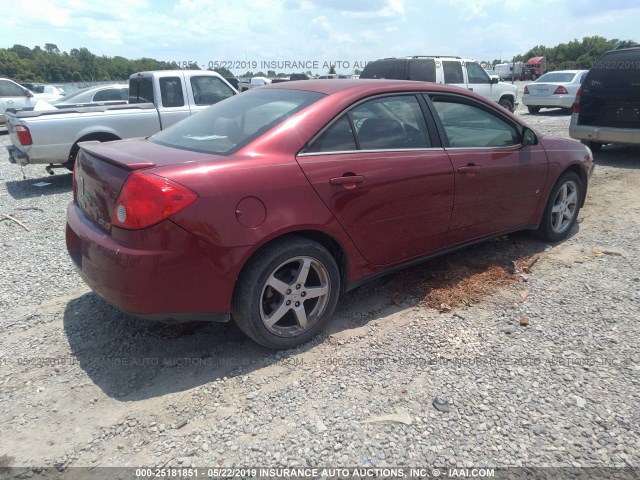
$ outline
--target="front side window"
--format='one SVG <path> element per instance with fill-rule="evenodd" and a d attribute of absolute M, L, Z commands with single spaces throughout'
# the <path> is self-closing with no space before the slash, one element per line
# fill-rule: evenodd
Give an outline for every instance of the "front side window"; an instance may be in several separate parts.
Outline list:
<path fill-rule="evenodd" d="M 484 69 L 478 64 L 474 62 L 470 62 L 465 66 L 467 67 L 468 81 L 469 83 L 478 84 L 484 83 L 485 84 L 490 84 L 490 79 L 488 75 Z"/>
<path fill-rule="evenodd" d="M 191 85 L 194 96 L 194 101 L 196 105 L 212 105 L 218 102 L 234 95 L 234 92 L 223 81 L 216 77 L 204 76 L 191 77 Z"/>
<path fill-rule="evenodd" d="M 484 109 L 453 97 L 441 96 L 433 96 L 432 101 L 447 136 L 450 148 L 484 148 L 507 147 L 519 144 L 518 132 L 514 125 L 494 114 Z"/>
<path fill-rule="evenodd" d="M 24 90 L 20 87 L 12 82 L 5 80 L 0 80 L 0 97 L 10 97 L 25 96 Z"/>
<path fill-rule="evenodd" d="M 424 117 L 417 99 L 414 95 L 398 95 L 373 99 L 360 104 L 345 113 L 307 148 L 306 153 L 310 153 L 361 150 L 388 150 L 418 148 L 427 148 L 431 146 Z"/>

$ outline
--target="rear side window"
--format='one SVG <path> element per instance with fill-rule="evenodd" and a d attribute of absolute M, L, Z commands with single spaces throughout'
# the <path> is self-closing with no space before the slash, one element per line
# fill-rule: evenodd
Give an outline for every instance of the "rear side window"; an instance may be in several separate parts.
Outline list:
<path fill-rule="evenodd" d="M 160 79 L 160 90 L 162 101 L 162 107 L 180 107 L 185 105 L 182 84 L 180 77 L 167 77 Z"/>
<path fill-rule="evenodd" d="M 461 62 L 457 61 L 442 61 L 443 66 L 444 78 L 445 83 L 450 84 L 459 84 L 464 83 L 464 80 Z"/>
<path fill-rule="evenodd" d="M 127 89 L 115 89 L 107 89 L 97 92 L 92 100 L 97 102 L 102 101 L 120 101 L 128 99 L 128 94 Z"/>
<path fill-rule="evenodd" d="M 384 59 L 371 62 L 366 65 L 360 77 L 361 78 L 373 78 L 396 79 L 402 80 L 407 78 L 407 72 L 406 72 L 408 60 L 406 59 Z"/>
<path fill-rule="evenodd" d="M 411 59 L 409 62 L 408 80 L 424 81 L 431 82 L 436 82 L 436 76 L 435 59 Z"/>
<path fill-rule="evenodd" d="M 308 147 L 305 153 L 316 153 L 358 150 L 388 150 L 426 148 L 431 146 L 424 117 L 417 99 L 414 95 L 396 95 L 369 100 L 356 106 L 343 115 Z"/>
<path fill-rule="evenodd" d="M 596 62 L 588 74 L 584 84 L 585 88 L 595 89 L 599 88 L 612 89 L 627 89 L 631 87 L 640 88 L 640 50 L 633 50 L 624 52 L 617 52 L 602 55 Z"/>
<path fill-rule="evenodd" d="M 146 103 L 154 103 L 154 99 L 153 86 L 151 78 L 136 78 L 131 80 L 130 79 L 129 100 L 129 104 Z"/>
<path fill-rule="evenodd" d="M 194 96 L 194 101 L 196 105 L 211 105 L 234 95 L 234 92 L 223 81 L 216 77 L 204 76 L 200 77 L 191 77 L 191 85 Z"/>

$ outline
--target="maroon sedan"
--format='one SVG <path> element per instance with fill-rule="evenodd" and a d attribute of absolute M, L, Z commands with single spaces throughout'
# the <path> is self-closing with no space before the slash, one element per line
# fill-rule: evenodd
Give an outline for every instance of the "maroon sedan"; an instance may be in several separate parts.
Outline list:
<path fill-rule="evenodd" d="M 522 229 L 535 229 L 546 239 L 554 242 L 568 236 L 584 202 L 593 163 L 590 150 L 576 141 L 541 136 L 504 109 L 466 90 L 429 83 L 377 80 L 323 80 L 281 83 L 259 88 L 225 100 L 149 138 L 83 145 L 74 172 L 74 198 L 68 209 L 67 248 L 84 281 L 103 298 L 120 309 L 142 317 L 165 321 L 198 320 L 233 320 L 254 340 L 270 348 L 289 348 L 313 338 L 331 317 L 339 295 L 381 274 L 487 238 Z"/>

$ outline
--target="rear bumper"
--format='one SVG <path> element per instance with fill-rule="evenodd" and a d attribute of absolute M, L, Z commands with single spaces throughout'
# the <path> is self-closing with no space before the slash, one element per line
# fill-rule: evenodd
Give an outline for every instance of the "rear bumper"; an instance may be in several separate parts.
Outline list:
<path fill-rule="evenodd" d="M 618 143 L 625 144 L 640 145 L 640 129 L 627 129 L 608 127 L 602 127 L 586 125 L 578 125 L 577 120 L 578 114 L 573 114 L 572 117 L 569 131 L 570 137 L 579 140 L 601 143 Z"/>
<path fill-rule="evenodd" d="M 7 146 L 8 155 L 9 162 L 15 164 L 25 166 L 29 164 L 29 159 L 27 155 L 15 147 L 13 146 Z"/>
<path fill-rule="evenodd" d="M 542 96 L 538 97 L 533 95 L 523 95 L 522 100 L 525 106 L 556 108 L 554 107 L 563 108 L 571 108 L 575 100 L 575 95 L 554 95 L 553 97 L 547 96 Z"/>
<path fill-rule="evenodd" d="M 121 310 L 147 319 L 168 322 L 177 322 L 193 320 L 229 321 L 235 281 L 249 247 L 227 248 L 216 247 L 203 241 L 169 221 L 164 222 L 141 232 L 119 231 L 125 241 L 117 239 L 118 232 L 108 234 L 87 218 L 77 205 L 71 202 L 67 210 L 66 242 L 68 251 L 78 272 L 88 286 L 110 304 Z"/>

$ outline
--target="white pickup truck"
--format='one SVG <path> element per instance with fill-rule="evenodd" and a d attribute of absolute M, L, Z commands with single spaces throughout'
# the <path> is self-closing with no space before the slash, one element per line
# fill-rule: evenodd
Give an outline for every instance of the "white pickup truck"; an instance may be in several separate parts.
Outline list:
<path fill-rule="evenodd" d="M 57 109 L 49 111 L 10 111 L 6 113 L 7 126 L 12 145 L 7 147 L 9 154 L 9 161 L 18 165 L 47 164 L 46 170 L 53 175 L 53 168 L 72 168 L 79 149 L 78 143 L 86 141 L 109 141 L 127 138 L 144 137 L 151 135 L 202 109 L 236 94 L 236 90 L 220 75 L 212 71 L 184 70 L 169 70 L 135 73 L 129 78 L 129 104 L 107 107 L 88 107 L 61 111 Z"/>

